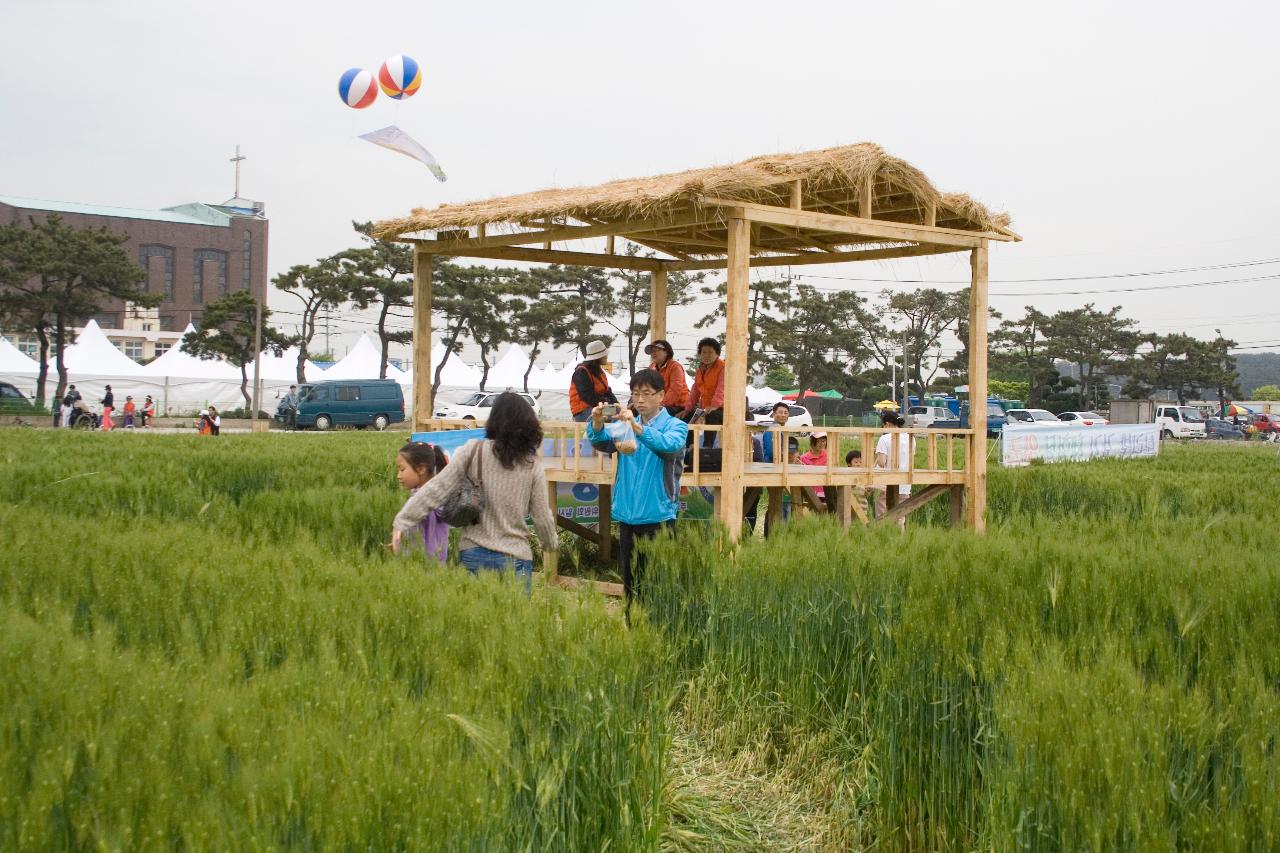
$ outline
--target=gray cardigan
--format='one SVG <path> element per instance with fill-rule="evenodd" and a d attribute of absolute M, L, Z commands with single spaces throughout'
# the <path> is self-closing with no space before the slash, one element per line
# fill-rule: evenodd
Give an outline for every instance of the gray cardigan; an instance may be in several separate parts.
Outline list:
<path fill-rule="evenodd" d="M 541 458 L 518 462 L 510 470 L 503 468 L 488 441 L 472 440 L 462 447 L 436 476 L 410 496 L 394 520 L 394 527 L 406 533 L 412 530 L 426 514 L 440 507 L 457 486 L 465 471 L 475 475 L 475 465 L 471 462 L 477 452 L 483 453 L 480 477 L 485 498 L 485 506 L 479 523 L 460 529 L 459 549 L 482 547 L 520 559 L 532 559 L 525 519 L 531 517 L 544 550 L 557 548 L 555 519 L 549 503 L 547 483 Z"/>

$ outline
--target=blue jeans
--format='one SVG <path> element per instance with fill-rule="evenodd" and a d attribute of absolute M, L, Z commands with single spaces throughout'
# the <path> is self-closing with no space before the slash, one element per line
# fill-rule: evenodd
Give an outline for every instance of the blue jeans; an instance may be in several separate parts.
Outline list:
<path fill-rule="evenodd" d="M 526 594 L 531 594 L 532 580 L 532 561 L 515 557 L 482 547 L 473 547 L 460 551 L 459 556 L 460 563 L 472 574 L 478 576 L 480 570 L 502 572 L 510 567 L 514 567 L 516 579 L 523 579 Z"/>

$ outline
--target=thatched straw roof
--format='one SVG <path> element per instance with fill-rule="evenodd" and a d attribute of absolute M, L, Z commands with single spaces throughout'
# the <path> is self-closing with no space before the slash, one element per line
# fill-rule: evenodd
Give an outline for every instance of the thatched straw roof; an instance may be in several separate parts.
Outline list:
<path fill-rule="evenodd" d="M 861 192 L 869 181 L 873 188 L 872 217 L 883 221 L 925 224 L 931 208 L 938 227 L 1009 235 L 1010 216 L 993 212 L 964 194 L 941 194 L 921 171 L 870 142 L 808 152 L 760 156 L 735 164 L 636 179 L 618 180 L 591 187 L 553 189 L 462 204 L 445 204 L 433 209 L 417 208 L 407 217 L 379 222 L 374 233 L 388 240 L 435 231 L 455 232 L 475 226 L 485 226 L 487 235 L 579 223 L 595 226 L 646 222 L 651 226 L 641 233 L 643 244 L 679 255 L 723 255 L 723 224 L 716 209 L 702 208 L 701 199 L 715 198 L 786 207 L 790 204 L 793 182 L 801 180 L 803 209 L 858 216 Z M 752 248 L 783 251 L 795 247 L 776 233 L 770 246 L 768 231 Z M 833 234 L 823 245 L 834 247 L 871 241 Z M 666 231 L 652 229 L 653 221 L 681 220 Z M 700 209 L 706 209 L 706 221 L 689 225 Z"/>

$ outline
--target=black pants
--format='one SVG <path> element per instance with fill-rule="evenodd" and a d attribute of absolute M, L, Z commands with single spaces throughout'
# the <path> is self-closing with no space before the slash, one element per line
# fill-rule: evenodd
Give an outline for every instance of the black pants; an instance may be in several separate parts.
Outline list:
<path fill-rule="evenodd" d="M 618 555 L 620 571 L 622 576 L 628 617 L 631 601 L 636 594 L 645 561 L 643 555 L 634 554 L 636 538 L 653 538 L 662 528 L 675 529 L 675 519 L 662 522 L 649 524 L 633 525 L 619 522 L 619 546 Z"/>
<path fill-rule="evenodd" d="M 714 410 L 704 413 L 703 423 L 707 425 L 723 425 L 723 419 L 724 415 L 723 408 Z M 712 431 L 703 431 L 703 447 L 709 448 L 714 446 L 717 435 L 717 433 Z M 687 442 L 687 446 L 692 446 L 693 442 L 693 431 L 691 426 Z M 686 418 L 681 418 L 687 422 L 691 422 L 693 417 L 692 413 Z"/>

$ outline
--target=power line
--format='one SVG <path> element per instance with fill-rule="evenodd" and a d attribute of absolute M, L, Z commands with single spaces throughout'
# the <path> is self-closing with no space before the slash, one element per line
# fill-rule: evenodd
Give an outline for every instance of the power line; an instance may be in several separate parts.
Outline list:
<path fill-rule="evenodd" d="M 1280 273 L 1239 279 L 1160 285 L 1145 287 L 1133 287 L 1064 291 L 1036 292 L 1027 291 L 1007 292 L 991 292 L 988 296 L 1015 297 L 1031 297 L 1085 295 L 1132 292 L 1141 292 L 1209 287 L 1258 282 L 1280 279 Z M 817 290 L 828 292 L 880 292 L 873 289 L 864 289 L 832 287 L 812 286 Z"/>
<path fill-rule="evenodd" d="M 1247 267 L 1280 263 L 1280 258 L 1233 262 L 1169 270 L 1140 271 L 1079 276 L 1018 279 L 991 279 L 989 283 L 1050 283 L 1180 274 L 1184 273 Z M 883 283 L 970 285 L 970 280 L 893 279 L 834 276 L 803 273 L 797 273 L 794 277 Z"/>

